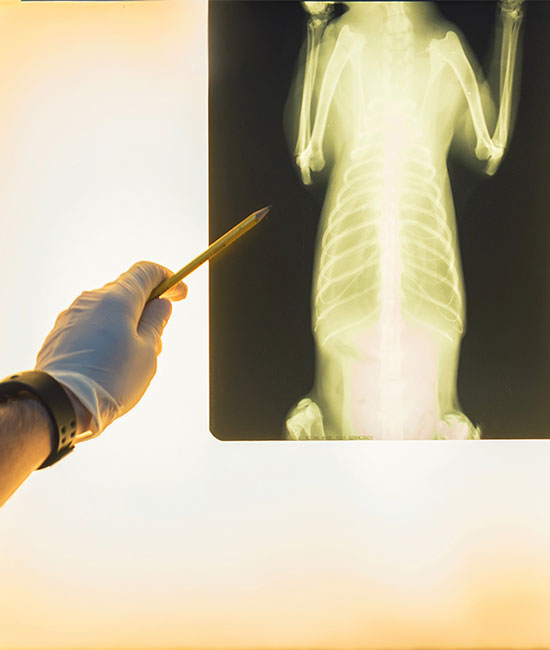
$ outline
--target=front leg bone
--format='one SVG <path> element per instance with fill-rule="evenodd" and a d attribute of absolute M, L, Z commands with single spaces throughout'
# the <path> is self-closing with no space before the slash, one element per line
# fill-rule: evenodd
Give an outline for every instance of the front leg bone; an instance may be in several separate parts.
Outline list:
<path fill-rule="evenodd" d="M 301 155 L 311 138 L 311 103 L 313 88 L 317 72 L 320 45 L 323 34 L 330 18 L 330 3 L 312 2 L 304 2 L 304 7 L 311 16 L 307 26 L 307 48 L 302 99 L 299 122 L 298 138 L 295 151 L 295 155 Z M 302 171 L 304 178 L 304 183 L 310 184 L 309 172 Z"/>
<path fill-rule="evenodd" d="M 523 9 L 524 0 L 500 0 L 499 6 L 501 13 L 505 13 L 509 14 L 513 18 L 521 18 L 523 14 L 522 7 Z"/>
<path fill-rule="evenodd" d="M 465 54 L 457 35 L 453 32 L 448 32 L 442 41 L 432 41 L 430 48 L 431 55 L 441 57 L 453 70 L 457 76 L 465 94 L 471 115 L 477 139 L 475 153 L 479 160 L 487 160 L 486 173 L 490 175 L 494 174 L 502 158 L 507 141 L 510 123 L 510 112 L 517 44 L 522 15 L 517 9 L 517 0 L 507 0 L 502 5 L 501 14 L 503 22 L 503 36 L 501 54 L 500 90 L 498 118 L 493 137 L 489 134 L 482 106 L 479 87 L 473 70 Z"/>
<path fill-rule="evenodd" d="M 517 45 L 520 28 L 523 16 L 516 5 L 513 10 L 503 10 L 501 14 L 503 22 L 503 39 L 501 51 L 500 90 L 500 107 L 494 139 L 497 146 L 505 147 L 507 142 L 510 119 L 510 115 L 511 101 L 513 89 L 514 72 L 517 50 Z M 510 4 L 519 4 L 511 2 Z"/>
<path fill-rule="evenodd" d="M 300 142 L 296 149 L 297 163 L 302 172 L 303 181 L 306 185 L 311 183 L 310 171 L 319 171 L 323 169 L 325 163 L 322 149 L 322 145 L 329 111 L 334 93 L 341 74 L 351 56 L 363 46 L 363 38 L 352 33 L 349 27 L 345 26 L 341 30 L 332 54 L 327 65 L 322 81 L 313 129 L 308 142 Z"/>
<path fill-rule="evenodd" d="M 477 140 L 475 152 L 478 159 L 486 159 L 493 155 L 499 155 L 489 134 L 482 106 L 480 92 L 475 74 L 466 56 L 456 33 L 448 31 L 444 39 L 437 41 L 432 41 L 430 48 L 430 55 L 439 57 L 453 69 L 464 91 L 472 118 Z"/>

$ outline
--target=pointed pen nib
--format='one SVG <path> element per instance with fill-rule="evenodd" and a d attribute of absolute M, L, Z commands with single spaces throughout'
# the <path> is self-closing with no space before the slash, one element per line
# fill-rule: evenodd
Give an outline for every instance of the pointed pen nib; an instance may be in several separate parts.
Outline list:
<path fill-rule="evenodd" d="M 254 213 L 256 222 L 260 221 L 265 217 L 272 207 L 272 205 L 270 205 L 258 210 Z"/>

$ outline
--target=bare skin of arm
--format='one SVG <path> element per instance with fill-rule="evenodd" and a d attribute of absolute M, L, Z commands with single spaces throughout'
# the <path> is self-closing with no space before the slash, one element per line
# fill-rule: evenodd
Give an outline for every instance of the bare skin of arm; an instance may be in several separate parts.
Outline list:
<path fill-rule="evenodd" d="M 5 404 L 0 405 L 0 507 L 29 476 L 32 472 L 38 468 L 51 452 L 52 426 L 49 416 L 43 405 L 37 400 L 30 397 L 10 400 Z M 89 419 L 83 407 L 71 397 L 77 413 L 78 424 L 77 433 L 81 433 L 86 430 L 86 423 Z"/>
<path fill-rule="evenodd" d="M 2 479 L 0 483 L 0 505 L 4 503 L 27 478 L 36 469 L 42 464 L 51 451 L 51 425 L 49 417 L 41 403 L 33 399 L 17 399 L 0 406 L 0 475 Z"/>

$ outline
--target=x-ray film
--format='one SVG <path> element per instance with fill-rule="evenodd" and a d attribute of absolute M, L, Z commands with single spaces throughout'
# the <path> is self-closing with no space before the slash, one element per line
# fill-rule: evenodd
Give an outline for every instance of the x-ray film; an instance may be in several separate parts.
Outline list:
<path fill-rule="evenodd" d="M 266 222 L 210 266 L 210 431 L 221 440 L 472 440 L 502 438 L 544 438 L 550 436 L 550 325 L 549 190 L 544 178 L 550 166 L 550 50 L 546 37 L 550 23 L 550 3 L 503 0 L 499 2 L 211 2 L 209 6 L 210 239 L 214 239 L 255 208 L 274 204 Z"/>

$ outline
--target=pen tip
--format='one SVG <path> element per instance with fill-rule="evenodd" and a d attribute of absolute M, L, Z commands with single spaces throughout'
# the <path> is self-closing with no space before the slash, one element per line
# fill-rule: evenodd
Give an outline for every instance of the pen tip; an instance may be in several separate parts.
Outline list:
<path fill-rule="evenodd" d="M 273 205 L 269 205 L 257 211 L 256 210 L 255 216 L 256 214 L 256 220 L 259 221 L 264 218 L 267 213 L 269 212 Z"/>

